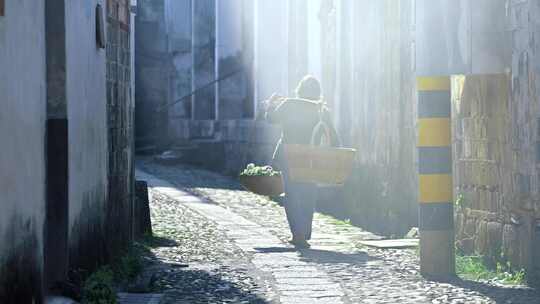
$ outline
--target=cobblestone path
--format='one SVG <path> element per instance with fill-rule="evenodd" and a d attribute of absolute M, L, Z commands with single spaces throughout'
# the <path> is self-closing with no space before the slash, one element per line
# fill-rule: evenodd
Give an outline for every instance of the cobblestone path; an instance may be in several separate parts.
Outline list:
<path fill-rule="evenodd" d="M 211 284 L 198 294 L 206 295 L 200 303 L 397 303 L 432 304 L 447 303 L 540 303 L 540 296 L 536 291 L 523 287 L 509 287 L 487 282 L 477 282 L 457 280 L 447 283 L 428 281 L 419 276 L 417 250 L 382 250 L 359 246 L 358 241 L 380 237 L 320 214 L 315 215 L 312 248 L 298 251 L 287 245 L 286 241 L 290 236 L 283 208 L 266 198 L 241 190 L 237 182 L 233 179 L 195 168 L 162 166 L 145 160 L 138 160 L 138 179 L 147 180 L 151 186 L 153 226 L 159 236 L 169 229 L 175 231 L 177 245 L 152 249 L 158 259 L 167 259 L 176 263 L 188 263 L 190 267 L 184 270 L 171 271 L 172 275 L 162 278 L 166 288 L 166 303 L 199 303 L 181 301 L 198 299 L 181 288 L 184 279 L 186 271 L 195 269 L 211 274 L 207 279 L 219 278 L 218 282 Z M 190 233 L 181 230 L 185 223 Z M 190 238 L 187 243 L 181 238 Z"/>

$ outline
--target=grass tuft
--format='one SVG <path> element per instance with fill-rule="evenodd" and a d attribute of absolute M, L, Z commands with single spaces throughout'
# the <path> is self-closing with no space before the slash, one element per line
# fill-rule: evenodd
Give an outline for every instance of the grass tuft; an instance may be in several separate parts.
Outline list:
<path fill-rule="evenodd" d="M 456 272 L 462 279 L 478 281 L 494 281 L 509 285 L 525 285 L 526 275 L 524 270 L 514 271 L 509 263 L 497 263 L 496 269 L 491 269 L 487 267 L 482 256 L 466 256 L 456 255 Z"/>
<path fill-rule="evenodd" d="M 129 283 L 135 280 L 142 271 L 143 269 L 143 265 L 138 253 L 135 248 L 132 248 L 126 255 L 120 258 L 110 265 L 103 266 L 89 276 L 84 282 L 82 288 L 82 304 L 117 304 L 116 289 L 119 285 Z"/>
<path fill-rule="evenodd" d="M 83 287 L 82 304 L 116 304 L 117 302 L 116 293 L 114 287 L 114 274 L 110 267 L 104 266 L 95 272 L 86 279 Z"/>

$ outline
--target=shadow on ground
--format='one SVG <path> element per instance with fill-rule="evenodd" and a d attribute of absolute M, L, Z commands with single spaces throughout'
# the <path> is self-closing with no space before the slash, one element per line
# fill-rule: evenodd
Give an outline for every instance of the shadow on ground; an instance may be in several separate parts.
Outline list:
<path fill-rule="evenodd" d="M 174 247 L 179 246 L 179 243 L 175 240 L 163 237 L 157 236 L 144 236 L 144 237 L 141 241 L 141 243 L 148 247 L 152 248 L 165 247 Z"/>
<path fill-rule="evenodd" d="M 451 285 L 474 291 L 492 300 L 497 303 L 505 303 L 540 304 L 540 292 L 536 289 L 528 287 L 504 287 L 486 283 L 467 280 L 464 280 L 460 278 L 453 278 L 448 280 L 437 280 L 435 281 L 447 283 Z"/>
<path fill-rule="evenodd" d="M 151 293 L 164 293 L 161 304 L 184 303 L 245 303 L 264 304 L 269 303 L 257 293 L 259 287 L 256 283 L 245 278 L 224 277 L 229 273 L 216 273 L 212 271 L 191 268 L 190 265 L 161 260 L 155 256 L 151 249 L 180 246 L 175 240 L 161 237 L 146 237 L 138 247 L 139 254 L 144 262 L 144 269 L 141 275 L 142 281 L 146 281 L 147 288 L 142 292 Z M 141 290 L 131 291 L 134 292 L 141 292 Z"/>
<path fill-rule="evenodd" d="M 309 263 L 322 264 L 349 264 L 357 266 L 372 260 L 377 260 L 378 258 L 370 256 L 366 252 L 348 253 L 343 253 L 335 251 L 322 250 L 318 249 L 300 249 L 280 247 L 268 247 L 266 248 L 255 248 L 256 251 L 260 253 L 277 253 L 298 252 L 302 261 Z"/>
<path fill-rule="evenodd" d="M 172 183 L 174 180 L 174 184 L 183 188 L 207 188 L 229 190 L 244 190 L 238 182 L 232 182 L 234 178 L 224 176 L 199 167 L 181 164 L 171 165 L 165 165 L 154 162 L 152 159 L 138 157 L 136 167 L 146 172 L 158 176 L 162 179 L 166 180 Z M 185 178 L 182 178 L 177 174 L 178 170 L 182 170 Z"/>

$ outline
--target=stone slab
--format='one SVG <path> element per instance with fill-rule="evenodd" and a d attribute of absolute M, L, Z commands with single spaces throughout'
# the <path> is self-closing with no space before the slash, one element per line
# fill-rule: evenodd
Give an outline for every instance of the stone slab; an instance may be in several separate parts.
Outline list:
<path fill-rule="evenodd" d="M 383 249 L 401 249 L 418 247 L 419 245 L 419 240 L 415 239 L 394 239 L 392 240 L 388 240 L 366 241 L 361 241 L 360 244 L 370 247 L 373 247 Z"/>
<path fill-rule="evenodd" d="M 121 304 L 159 304 L 163 295 L 161 294 L 137 294 L 123 293 L 119 293 L 118 296 L 118 303 Z"/>

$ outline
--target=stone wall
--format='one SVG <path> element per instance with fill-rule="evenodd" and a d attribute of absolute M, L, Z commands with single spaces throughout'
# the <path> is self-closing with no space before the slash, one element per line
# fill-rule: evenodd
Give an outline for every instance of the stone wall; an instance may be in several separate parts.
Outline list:
<path fill-rule="evenodd" d="M 511 101 L 510 114 L 512 118 L 512 145 L 517 173 L 513 177 L 514 192 L 512 212 L 519 215 L 518 220 L 520 234 L 520 253 L 512 252 L 511 244 L 506 244 L 507 255 L 512 256 L 519 255 L 523 265 L 533 272 L 540 282 L 540 171 L 538 165 L 540 161 L 540 109 L 538 103 L 538 88 L 540 88 L 540 60 L 538 56 L 540 49 L 540 28 L 540 3 L 532 0 L 528 1 L 510 1 L 508 17 L 508 24 L 513 35 L 511 72 Z M 505 227 L 504 232 L 507 236 L 511 236 L 512 231 Z"/>
<path fill-rule="evenodd" d="M 459 247 L 469 253 L 476 252 L 489 255 L 492 259 L 498 259 L 503 252 L 503 242 L 509 242 L 508 237 L 503 238 L 504 223 L 513 225 L 506 209 L 514 203 L 512 193 L 514 189 L 512 175 L 515 170 L 512 159 L 511 128 L 512 119 L 509 113 L 509 80 L 505 74 L 499 75 L 465 76 L 453 77 L 453 131 L 454 153 L 454 175 L 458 198 L 457 203 L 456 231 Z"/>
<path fill-rule="evenodd" d="M 129 0 L 107 0 L 107 22 L 108 26 L 107 35 L 107 106 L 108 128 L 108 199 L 106 225 L 106 233 L 109 237 L 107 247 L 112 255 L 120 253 L 127 248 L 132 239 L 132 209 L 134 190 L 134 177 L 133 156 L 134 142 L 133 138 L 134 132 L 134 105 L 131 87 L 132 80 L 131 53 L 131 34 Z M 117 223 L 124 223 L 122 226 Z"/>
<path fill-rule="evenodd" d="M 415 6 L 416 25 L 414 29 L 415 33 L 416 73 L 420 76 L 429 76 L 463 74 L 478 74 L 503 73 L 508 66 L 511 55 L 511 46 L 507 24 L 507 15 L 510 2 L 524 2 L 522 1 L 500 0 L 417 0 Z"/>
<path fill-rule="evenodd" d="M 30 303 L 40 300 L 42 290 L 44 217 L 45 213 L 45 157 L 44 153 L 45 141 L 46 108 L 45 49 L 45 0 L 6 0 L 5 5 L 5 14 L 0 17 L 0 138 L 3 150 L 0 154 L 0 193 L 2 193 L 0 219 L 0 303 Z"/>

